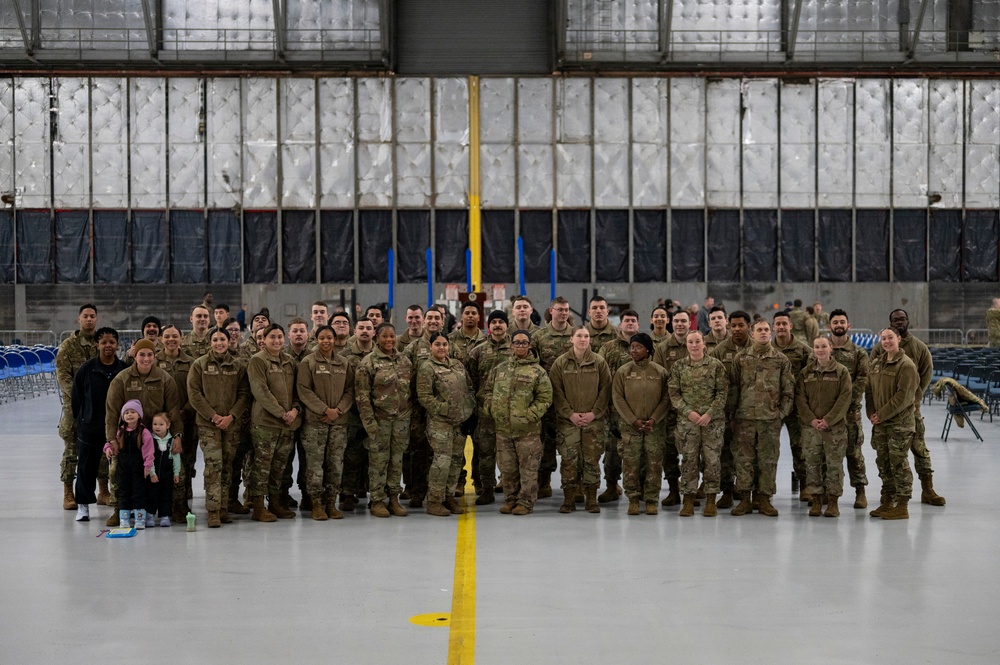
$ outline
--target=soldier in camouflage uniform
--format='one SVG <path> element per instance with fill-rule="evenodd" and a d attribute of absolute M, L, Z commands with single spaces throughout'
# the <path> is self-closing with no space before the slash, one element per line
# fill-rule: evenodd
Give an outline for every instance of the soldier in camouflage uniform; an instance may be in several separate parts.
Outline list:
<path fill-rule="evenodd" d="M 531 336 L 527 331 L 519 330 L 513 334 L 511 344 L 514 350 L 514 357 L 495 367 L 491 372 L 484 399 L 487 414 L 495 421 L 498 460 L 504 483 L 505 504 L 499 511 L 504 514 L 526 515 L 532 513 L 538 492 L 537 476 L 542 450 L 540 435 L 541 418 L 552 403 L 552 385 L 531 350 Z"/>
<path fill-rule="evenodd" d="M 572 335 L 573 349 L 558 358 L 549 373 L 553 391 L 553 408 L 557 417 L 557 431 L 561 461 L 560 473 L 565 500 L 559 511 L 566 514 L 575 510 L 575 500 L 582 486 L 586 501 L 586 511 L 593 513 L 601 512 L 596 496 L 600 478 L 599 464 L 607 435 L 607 417 L 610 404 L 611 374 L 606 361 L 599 355 L 591 352 L 589 334 L 585 328 L 577 328 Z M 617 479 L 611 479 L 611 486 L 616 485 Z"/>
<path fill-rule="evenodd" d="M 180 333 L 175 326 L 168 324 L 161 329 L 162 348 L 156 355 L 156 366 L 170 374 L 174 380 L 177 387 L 180 404 L 183 435 L 181 457 L 181 486 L 172 493 L 173 503 L 171 518 L 173 522 L 182 523 L 190 509 L 187 502 L 193 497 L 192 482 L 195 474 L 198 440 L 198 430 L 195 420 L 195 411 L 189 403 L 187 392 L 187 382 L 188 374 L 194 359 L 182 350 Z"/>
<path fill-rule="evenodd" d="M 657 515 L 657 501 L 661 488 L 665 417 L 669 409 L 668 374 L 662 367 L 650 360 L 653 350 L 653 341 L 646 333 L 638 333 L 632 337 L 630 344 L 631 361 L 622 366 L 615 374 L 612 381 L 612 400 L 619 417 L 624 490 L 629 500 L 628 515 L 640 515 L 639 501 L 644 499 L 646 515 Z"/>
<path fill-rule="evenodd" d="M 608 320 L 609 309 L 606 299 L 601 296 L 593 296 L 590 300 L 588 308 L 588 322 L 586 327 L 591 337 L 591 348 L 594 353 L 599 353 L 601 347 L 606 343 L 616 338 L 619 330 Z"/>
<path fill-rule="evenodd" d="M 486 335 L 479 326 L 482 319 L 481 309 L 477 301 L 469 301 L 463 304 L 460 314 L 461 320 L 461 327 L 448 335 L 450 356 L 465 365 L 470 351 L 477 345 L 486 339 Z M 473 438 L 474 443 L 473 448 L 472 473 L 473 483 L 478 495 L 482 487 L 479 475 L 478 445 L 475 444 L 476 432 L 476 420 L 474 412 L 469 420 L 463 424 L 463 430 L 470 434 Z M 456 489 L 456 496 L 463 496 L 466 483 L 466 467 L 463 448 L 463 462 Z"/>
<path fill-rule="evenodd" d="M 511 300 L 511 317 L 513 320 L 510 326 L 515 330 L 521 329 L 526 331 L 533 335 L 541 329 L 533 323 L 531 317 L 534 312 L 533 303 L 526 295 L 516 295 Z"/>
<path fill-rule="evenodd" d="M 407 308 L 405 315 L 405 320 L 408 328 L 397 338 L 397 348 L 401 351 L 405 351 L 411 342 L 424 335 L 424 312 L 421 306 L 414 304 Z M 376 324 L 377 327 L 382 324 Z"/>
<path fill-rule="evenodd" d="M 297 369 L 297 394 L 305 409 L 305 423 L 302 434 L 307 481 L 306 491 L 312 500 L 311 515 L 314 520 L 340 519 L 344 514 L 335 507 L 340 492 L 350 419 L 350 411 L 354 404 L 354 372 L 349 360 L 335 352 L 336 333 L 332 327 L 323 325 L 316 333 L 317 349 L 300 362 Z"/>
<path fill-rule="evenodd" d="M 264 349 L 253 356 L 247 365 L 247 374 L 254 400 L 251 417 L 251 434 L 254 450 L 254 458 L 247 489 L 253 509 L 251 520 L 273 523 L 277 519 L 292 519 L 296 514 L 282 504 L 280 496 L 282 482 L 294 431 L 301 425 L 302 408 L 295 395 L 296 370 L 295 361 L 284 351 L 285 343 L 284 329 L 279 324 L 272 324 L 263 330 Z M 268 497 L 268 506 L 263 505 L 265 493 Z"/>
<path fill-rule="evenodd" d="M 403 457 L 403 477 L 406 491 L 410 498 L 409 507 L 421 508 L 427 493 L 427 480 L 433 453 L 427 437 L 427 414 L 424 408 L 416 399 L 416 380 L 417 372 L 422 364 L 430 360 L 431 354 L 429 339 L 431 334 L 442 331 L 444 318 L 440 311 L 434 308 L 429 308 L 424 315 L 424 333 L 414 340 L 405 348 L 404 353 L 409 359 L 413 367 L 411 394 L 414 395 L 408 448 Z"/>
<path fill-rule="evenodd" d="M 372 515 L 377 517 L 406 516 L 408 512 L 399 503 L 403 451 L 407 448 L 410 431 L 411 409 L 411 384 L 414 370 L 409 358 L 398 352 L 395 331 L 391 324 L 383 323 L 376 330 L 377 348 L 360 362 L 355 375 L 355 399 L 361 420 L 369 438 L 369 488 L 371 495 L 370 507 Z M 389 507 L 385 505 L 388 487 Z"/>
<path fill-rule="evenodd" d="M 925 424 L 920 410 L 922 397 L 931 383 L 933 372 L 933 360 L 930 352 L 926 345 L 908 332 L 910 322 L 906 310 L 898 309 L 890 313 L 890 325 L 900 338 L 899 347 L 913 362 L 918 372 L 920 381 L 915 393 L 914 402 L 914 425 L 915 429 L 911 447 L 914 458 L 914 467 L 921 483 L 921 503 L 936 506 L 945 506 L 945 498 L 937 494 L 933 486 L 933 472 L 930 455 L 925 439 Z M 876 345 L 871 351 L 871 359 L 874 364 L 875 357 L 884 353 L 882 345 Z"/>
<path fill-rule="evenodd" d="M 741 503 L 732 509 L 732 514 L 738 516 L 750 513 L 755 467 L 759 473 L 757 488 L 760 499 L 759 510 L 762 515 L 773 517 L 779 515 L 770 500 L 776 491 L 776 471 L 780 448 L 780 433 L 782 421 L 792 410 L 794 399 L 794 382 L 789 360 L 770 344 L 770 324 L 761 318 L 752 325 L 752 345 L 733 360 L 731 381 L 737 395 L 735 447 L 736 490 L 741 496 Z"/>
<path fill-rule="evenodd" d="M 789 308 L 786 302 L 786 310 L 788 311 L 792 334 L 802 342 L 811 345 L 813 339 L 819 335 L 819 327 L 815 320 L 812 316 L 802 309 L 802 302 L 799 298 L 794 301 L 793 307 Z"/>
<path fill-rule="evenodd" d="M 652 328 L 650 336 L 654 343 L 654 346 L 666 340 L 672 333 L 669 327 L 670 319 L 670 315 L 666 307 L 658 304 L 652 311 L 650 321 Z"/>
<path fill-rule="evenodd" d="M 677 412 L 676 439 L 683 457 L 680 489 L 684 497 L 684 504 L 678 515 L 691 517 L 694 513 L 695 498 L 699 485 L 699 469 L 704 468 L 704 489 L 706 496 L 705 516 L 717 516 L 716 497 L 720 490 L 720 455 L 723 441 L 725 418 L 725 406 L 728 395 L 728 376 L 725 368 L 720 361 L 705 354 L 704 336 L 698 331 L 690 331 L 685 341 L 688 355 L 674 363 L 668 385 L 668 389 L 673 408 Z"/>
<path fill-rule="evenodd" d="M 550 322 L 536 332 L 531 329 L 533 348 L 543 369 L 550 371 L 556 359 L 571 348 L 571 338 L 574 328 L 569 324 L 570 308 L 568 301 L 559 295 L 552 300 L 549 310 Z M 551 475 L 557 468 L 556 454 L 558 445 L 557 426 L 554 408 L 550 408 L 543 418 L 541 434 L 543 449 L 542 458 L 539 469 L 539 498 L 546 498 L 552 495 L 551 482 Z M 516 304 L 520 307 L 524 301 L 520 301 Z M 530 316 L 530 309 L 525 316 Z"/>
<path fill-rule="evenodd" d="M 797 381 L 799 374 L 808 363 L 811 350 L 811 340 L 806 343 L 791 332 L 791 320 L 786 312 L 780 311 L 773 314 L 772 321 L 774 335 L 771 343 L 774 348 L 782 353 L 789 359 L 792 373 L 793 381 Z M 809 498 L 804 489 L 806 471 L 802 453 L 802 430 L 794 404 L 792 411 L 784 420 L 784 424 L 788 431 L 793 464 L 793 491 L 798 483 L 800 494 L 800 501 L 805 501 Z"/>
<path fill-rule="evenodd" d="M 680 491 L 679 486 L 680 474 L 679 453 L 675 436 L 678 417 L 675 409 L 670 405 L 665 420 L 665 433 L 663 457 L 663 473 L 668 482 L 669 493 L 661 502 L 664 508 L 680 504 Z M 673 334 L 655 347 L 653 362 L 663 367 L 669 377 L 675 362 L 687 356 L 686 337 L 690 330 L 690 315 L 684 310 L 676 311 L 671 319 Z"/>
<path fill-rule="evenodd" d="M 193 360 L 198 358 L 208 352 L 210 348 L 210 342 L 208 333 L 211 316 L 208 309 L 203 305 L 198 305 L 192 308 L 190 319 L 192 329 L 181 341 L 180 348 Z"/>
<path fill-rule="evenodd" d="M 507 316 L 502 310 L 496 310 L 489 315 L 488 320 L 489 337 L 470 352 L 466 364 L 466 368 L 474 386 L 478 408 L 477 436 L 472 440 L 479 445 L 479 472 L 482 485 L 482 493 L 476 498 L 476 505 L 486 505 L 494 502 L 495 497 L 497 458 L 497 435 L 494 421 L 487 410 L 486 396 L 489 390 L 492 371 L 499 364 L 513 357 L 513 351 L 507 333 Z"/>
<path fill-rule="evenodd" d="M 886 519 L 908 519 L 908 503 L 912 495 L 913 478 L 909 463 L 909 453 L 915 433 L 915 421 L 914 394 L 918 394 L 920 379 L 916 365 L 900 347 L 900 337 L 892 327 L 880 332 L 880 346 L 883 352 L 872 357 L 869 385 L 866 390 L 866 412 L 872 424 L 872 444 L 876 451 L 876 461 L 882 484 L 882 500 L 880 506 L 871 512 L 871 516 Z"/>
<path fill-rule="evenodd" d="M 732 367 L 733 361 L 738 353 L 749 347 L 750 343 L 749 334 L 750 315 L 744 311 L 738 310 L 729 315 L 729 336 L 710 352 L 711 356 L 721 361 L 727 370 L 730 388 L 726 406 L 726 424 L 722 450 L 720 456 L 720 486 L 722 494 L 717 503 L 717 508 L 723 509 L 732 507 L 733 501 L 735 470 L 733 443 L 735 429 L 736 393 L 732 381 Z"/>
<path fill-rule="evenodd" d="M 364 497 L 368 491 L 368 456 L 366 432 L 361 422 L 356 402 L 348 414 L 347 436 L 348 441 L 344 456 L 344 467 L 340 500 L 340 509 L 345 512 L 351 512 L 357 507 L 357 496 Z M 374 335 L 375 327 L 371 319 L 363 318 L 357 322 L 354 338 L 341 353 L 348 361 L 355 375 L 362 360 L 374 350 Z"/>
<path fill-rule="evenodd" d="M 245 366 L 229 353 L 229 336 L 225 330 L 213 329 L 209 335 L 211 350 L 193 362 L 187 374 L 186 392 L 191 408 L 195 411 L 198 436 L 205 462 L 204 481 L 209 527 L 232 522 L 229 512 L 229 489 L 232 483 L 233 460 L 239 443 L 239 422 L 248 404 L 250 389 Z"/>
<path fill-rule="evenodd" d="M 621 438 L 616 412 L 612 408 L 609 417 L 609 433 L 605 447 L 604 470 L 606 489 L 598 498 L 600 504 L 619 500 L 622 490 L 619 481 L 622 471 L 622 463 L 619 451 Z M 617 338 L 605 343 L 601 348 L 599 354 L 608 364 L 611 377 L 616 373 L 618 369 L 631 360 L 629 353 L 629 346 L 632 336 L 638 333 L 638 314 L 635 310 L 627 309 L 620 314 L 620 326 Z"/>
<path fill-rule="evenodd" d="M 810 516 L 820 516 L 824 499 L 827 503 L 826 516 L 835 517 L 839 515 L 838 501 L 843 491 L 843 466 L 847 443 L 846 415 L 850 406 L 852 394 L 849 372 L 845 367 L 832 358 L 832 345 L 827 337 L 817 337 L 813 344 L 814 357 L 798 376 L 796 388 L 796 411 L 803 427 L 803 456 L 806 466 L 805 489 L 810 498 Z"/>
<path fill-rule="evenodd" d="M 993 298 L 992 305 L 986 312 L 986 318 L 988 337 L 990 347 L 1000 347 L 1000 298 Z"/>
<path fill-rule="evenodd" d="M 710 311 L 708 318 L 710 331 L 704 335 L 705 352 L 710 354 L 717 346 L 728 339 L 729 335 L 726 318 L 726 313 L 724 308 L 720 306 L 713 306 Z"/>
<path fill-rule="evenodd" d="M 447 516 L 464 512 L 455 498 L 462 463 L 466 437 L 462 434 L 461 425 L 475 412 L 476 404 L 471 380 L 461 362 L 449 357 L 450 347 L 447 337 L 439 331 L 431 332 L 429 339 L 431 354 L 429 359 L 421 363 L 417 371 L 416 397 L 427 413 L 427 425 L 426 436 L 433 454 L 428 474 L 427 513 L 436 516 Z"/>
<path fill-rule="evenodd" d="M 845 419 L 847 435 L 846 453 L 847 471 L 851 486 L 855 488 L 856 493 L 854 509 L 863 509 L 867 507 L 867 501 L 865 488 L 868 483 L 863 451 L 864 433 L 861 421 L 862 400 L 867 386 L 870 364 L 868 354 L 852 342 L 849 336 L 850 324 L 847 313 L 841 309 L 835 309 L 830 314 L 829 330 L 832 347 L 832 357 L 848 370 L 852 384 L 852 399 Z"/>
<path fill-rule="evenodd" d="M 64 487 L 63 510 L 77 510 L 77 505 L 74 499 L 74 479 L 78 461 L 76 449 L 76 434 L 71 402 L 71 393 L 74 376 L 83 363 L 97 355 L 97 348 L 94 338 L 94 333 L 97 327 L 97 319 L 96 306 L 87 303 L 79 308 L 77 320 L 80 328 L 60 344 L 56 357 L 56 377 L 59 385 L 62 408 L 58 431 L 65 445 L 62 456 L 60 477 Z M 107 475 L 105 470 L 103 483 L 99 474 L 100 491 L 97 500 L 97 505 L 107 505 L 109 499 L 107 489 Z"/>
<path fill-rule="evenodd" d="M 302 429 L 300 426 L 293 434 L 292 444 L 284 470 L 282 479 L 280 499 L 283 506 L 293 509 L 298 508 L 307 512 L 311 511 L 313 507 L 311 497 L 307 489 L 308 464 L 302 438 Z M 299 363 L 312 353 L 309 347 L 308 323 L 302 317 L 294 317 L 288 322 L 287 345 L 285 352 L 290 355 L 295 364 L 296 372 Z M 301 499 L 301 504 L 291 497 L 290 492 L 293 485 L 297 485 L 300 491 Z M 293 462 L 298 456 L 298 464 L 296 476 L 293 480 Z"/>

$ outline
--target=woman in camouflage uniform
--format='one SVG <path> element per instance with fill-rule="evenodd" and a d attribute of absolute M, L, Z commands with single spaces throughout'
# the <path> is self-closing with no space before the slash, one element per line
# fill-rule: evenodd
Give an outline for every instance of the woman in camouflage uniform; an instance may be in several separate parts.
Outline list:
<path fill-rule="evenodd" d="M 191 510 L 187 502 L 193 497 L 192 482 L 195 475 L 198 442 L 195 412 L 188 399 L 187 390 L 187 378 L 194 359 L 181 349 L 182 336 L 176 326 L 169 324 L 161 327 L 160 338 L 162 349 L 155 354 L 156 366 L 164 370 L 174 378 L 180 400 L 180 405 L 183 431 L 181 457 L 182 463 L 181 486 L 173 494 L 173 507 L 171 518 L 174 523 L 183 523 L 186 515 Z"/>

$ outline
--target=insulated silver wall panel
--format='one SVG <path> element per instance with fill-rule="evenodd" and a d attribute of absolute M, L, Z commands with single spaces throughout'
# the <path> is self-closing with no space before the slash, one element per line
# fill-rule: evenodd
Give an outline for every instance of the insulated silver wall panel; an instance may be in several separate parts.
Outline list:
<path fill-rule="evenodd" d="M 594 146 L 594 206 L 602 208 L 618 208 L 629 207 L 629 146 L 626 142 L 617 144 L 598 144 Z"/>
<path fill-rule="evenodd" d="M 393 202 L 393 152 L 391 143 L 393 136 L 392 97 L 392 81 L 388 79 L 358 79 L 357 85 L 358 171 L 357 175 L 358 185 L 359 205 L 363 207 L 376 206 L 391 206 Z"/>
<path fill-rule="evenodd" d="M 353 208 L 355 204 L 355 137 L 354 80 L 346 78 L 324 78 L 318 80 L 320 148 L 320 206 L 331 208 Z"/>
<path fill-rule="evenodd" d="M 0 48 L 19 48 L 23 49 L 23 43 L 22 36 L 18 27 L 18 20 L 13 2 L 0 3 Z M 26 28 L 30 30 L 30 15 L 25 15 Z"/>
<path fill-rule="evenodd" d="M 484 207 L 507 208 L 516 206 L 517 154 L 514 145 L 516 108 L 515 99 L 515 80 L 507 78 L 482 78 L 480 88 L 480 148 L 481 194 Z"/>
<path fill-rule="evenodd" d="M 780 119 L 781 132 L 780 141 L 780 178 L 781 186 L 780 207 L 785 208 L 813 208 L 816 204 L 816 82 L 811 80 L 807 83 L 783 84 L 781 88 Z"/>
<path fill-rule="evenodd" d="M 685 0 L 673 3 L 672 35 L 673 49 L 678 51 L 775 52 L 780 51 L 780 30 L 781 0 L 732 0 L 726 3 L 715 0 Z"/>
<path fill-rule="evenodd" d="M 592 140 L 591 105 L 591 79 L 559 79 L 556 83 L 556 122 L 557 142 L 562 143 L 588 143 Z"/>
<path fill-rule="evenodd" d="M 431 83 L 429 78 L 402 78 L 395 80 L 396 141 L 403 143 L 429 143 L 431 139 Z"/>
<path fill-rule="evenodd" d="M 981 38 L 983 47 L 995 48 L 1000 46 L 1000 0 L 973 0 L 973 27 L 977 38 Z"/>
<path fill-rule="evenodd" d="M 395 149 L 397 169 L 396 180 L 396 205 L 400 207 L 430 207 L 432 203 L 432 190 L 431 165 L 432 153 L 430 144 L 420 143 L 398 143 Z"/>
<path fill-rule="evenodd" d="M 163 4 L 163 26 L 164 42 L 163 46 L 165 50 L 214 50 L 221 47 L 223 39 L 218 29 L 218 8 L 216 3 L 204 2 L 200 0 L 165 0 Z"/>
<path fill-rule="evenodd" d="M 854 186 L 854 81 L 841 79 L 820 79 L 817 86 L 817 191 L 819 207 L 832 208 L 852 207 Z"/>
<path fill-rule="evenodd" d="M 556 201 L 557 207 L 590 207 L 593 202 L 591 183 L 592 129 L 591 116 L 592 110 L 591 83 L 590 79 L 561 79 L 556 82 L 556 130 L 557 134 L 556 165 L 557 182 Z"/>
<path fill-rule="evenodd" d="M 766 80 L 747 80 L 743 85 L 742 144 L 742 162 L 743 206 L 755 208 L 776 208 L 778 203 L 778 87 L 776 79 Z"/>
<path fill-rule="evenodd" d="M 287 4 L 288 48 L 297 50 L 321 48 L 326 49 L 343 49 L 369 45 L 373 40 L 378 42 L 379 18 L 379 0 L 290 0 Z"/>
<path fill-rule="evenodd" d="M 396 205 L 415 207 L 430 206 L 432 201 L 431 132 L 431 81 L 425 78 L 403 78 L 395 80 L 395 109 L 397 182 L 396 187 Z"/>
<path fill-rule="evenodd" d="M 554 193 L 553 180 L 553 149 L 551 145 L 537 144 L 519 145 L 517 166 L 518 170 L 518 191 L 519 197 L 518 206 L 525 207 L 549 208 L 553 206 Z"/>
<path fill-rule="evenodd" d="M 205 137 L 201 125 L 207 114 L 202 103 L 202 79 L 172 79 L 167 80 L 168 110 L 168 127 L 167 148 L 169 171 L 168 185 L 169 203 L 172 207 L 197 208 L 205 205 Z M 239 137 L 239 81 L 235 79 L 215 79 L 208 82 L 209 104 L 207 124 L 209 172 L 219 169 L 209 180 L 209 190 L 214 194 L 208 198 L 211 207 L 231 207 L 239 202 L 238 194 L 241 184 L 238 141 Z M 212 113 L 212 104 L 219 108 L 219 113 Z M 232 115 L 234 106 L 236 115 Z"/>
<path fill-rule="evenodd" d="M 435 144 L 434 148 L 435 206 L 463 206 L 467 204 L 467 195 L 469 184 L 469 111 L 468 80 L 459 78 L 434 80 L 434 128 Z"/>
<path fill-rule="evenodd" d="M 855 85 L 855 180 L 856 186 L 855 201 L 857 206 L 863 208 L 889 208 L 890 174 L 890 117 L 891 109 L 888 90 L 889 81 L 884 79 L 866 79 L 857 81 Z"/>
<path fill-rule="evenodd" d="M 153 78 L 134 78 L 129 80 L 130 144 L 131 204 L 132 208 L 163 208 L 167 207 L 166 186 L 166 119 L 167 115 L 166 94 L 166 80 Z"/>
<path fill-rule="evenodd" d="M 944 208 L 962 208 L 963 188 L 963 173 L 964 85 L 962 81 L 952 80 L 930 80 L 929 85 L 929 102 L 928 106 L 930 135 L 928 185 L 929 195 L 941 197 L 934 206 Z"/>
<path fill-rule="evenodd" d="M 591 180 L 591 146 L 583 144 L 565 144 L 559 143 L 556 149 L 556 163 L 557 187 L 556 206 L 570 208 L 591 207 L 592 203 Z"/>
<path fill-rule="evenodd" d="M 973 208 L 983 207 L 994 208 L 1000 206 L 1000 81 L 967 81 L 968 99 L 966 157 L 966 206 Z"/>
<path fill-rule="evenodd" d="M 93 78 L 91 96 L 92 132 L 91 163 L 93 206 L 100 208 L 128 208 L 128 167 L 127 79 L 115 78 Z"/>
<path fill-rule="evenodd" d="M 927 205 L 928 177 L 927 80 L 899 79 L 893 81 L 893 207 L 923 207 Z"/>
<path fill-rule="evenodd" d="M 212 208 L 227 208 L 243 204 L 244 172 L 243 149 L 243 134 L 241 114 L 243 95 L 242 88 L 249 83 L 239 79 L 227 78 L 215 78 L 207 80 L 206 105 L 208 154 L 207 158 L 208 206 Z M 170 197 L 174 197 L 173 186 Z M 174 122 L 171 118 L 171 131 Z"/>
<path fill-rule="evenodd" d="M 275 208 L 278 202 L 277 173 L 277 80 L 272 78 L 250 78 L 243 81 L 243 96 L 243 207 L 248 208 Z"/>
<path fill-rule="evenodd" d="M 520 144 L 518 154 L 518 205 L 522 207 L 553 207 L 554 201 L 553 107 L 553 81 L 549 79 L 518 79 L 517 84 L 518 111 L 517 116 L 517 133 Z"/>
<path fill-rule="evenodd" d="M 50 188 L 51 179 L 50 168 L 50 106 L 50 79 L 14 79 L 14 164 L 14 186 L 21 194 L 23 208 L 47 208 L 51 205 Z"/>
<path fill-rule="evenodd" d="M 281 152 L 282 208 L 314 208 L 316 203 L 316 98 L 315 81 L 311 79 L 282 79 L 280 83 L 281 97 Z"/>
<path fill-rule="evenodd" d="M 518 100 L 517 129 L 519 142 L 523 144 L 528 143 L 543 143 L 548 144 L 552 143 L 553 127 L 553 80 L 540 78 L 517 80 Z"/>
<path fill-rule="evenodd" d="M 629 83 L 627 79 L 599 78 L 594 81 L 594 206 L 599 207 L 627 207 L 629 203 L 629 116 Z"/>
<path fill-rule="evenodd" d="M 631 80 L 632 88 L 631 98 L 632 156 L 631 175 L 632 193 L 632 204 L 638 207 L 662 207 L 667 205 L 667 93 L 669 82 L 661 79 L 636 78 Z"/>
<path fill-rule="evenodd" d="M 54 206 L 58 208 L 84 208 L 90 206 L 90 174 L 89 163 L 90 117 L 89 82 L 87 78 L 53 78 L 57 108 L 57 132 L 53 138 L 53 184 Z"/>
<path fill-rule="evenodd" d="M 703 78 L 689 79 L 670 79 L 669 90 L 669 134 L 670 170 L 669 175 L 670 205 L 674 207 L 701 207 L 706 205 L 706 161 L 708 153 L 706 128 L 707 108 L 707 84 Z M 727 171 L 721 175 L 715 170 L 709 170 L 708 175 L 714 185 L 719 183 L 719 178 L 728 175 L 729 186 L 736 182 L 738 162 L 737 158 L 738 116 L 730 116 L 726 121 L 724 109 L 720 108 L 715 112 L 723 126 L 718 128 L 718 134 L 727 141 L 725 147 L 713 155 Z M 739 107 L 739 82 L 735 80 L 728 89 L 713 82 L 713 97 L 715 106 Z"/>
<path fill-rule="evenodd" d="M 706 128 L 706 169 L 707 177 L 706 190 L 708 206 L 733 208 L 740 207 L 740 179 L 741 81 L 737 79 L 710 80 L 706 85 L 706 123 L 702 126 Z M 676 126 L 679 119 L 671 115 L 672 128 Z M 670 100 L 673 109 L 675 100 Z"/>
<path fill-rule="evenodd" d="M 567 0 L 567 43 L 580 50 L 599 50 L 603 49 L 637 51 L 656 50 L 658 43 L 658 0 L 635 0 L 594 2 L 589 0 Z"/>
<path fill-rule="evenodd" d="M 514 97 L 515 79 L 482 78 L 480 88 L 480 139 L 482 143 L 492 143 L 513 144 L 515 109 Z"/>
<path fill-rule="evenodd" d="M 13 80 L 9 78 L 0 78 L 0 194 L 10 194 L 14 192 L 13 166 L 14 162 L 14 91 Z"/>
<path fill-rule="evenodd" d="M 484 208 L 511 208 L 517 205 L 516 187 L 517 181 L 517 152 L 513 145 L 483 143 L 481 147 L 480 163 L 481 167 L 481 185 L 482 203 Z"/>

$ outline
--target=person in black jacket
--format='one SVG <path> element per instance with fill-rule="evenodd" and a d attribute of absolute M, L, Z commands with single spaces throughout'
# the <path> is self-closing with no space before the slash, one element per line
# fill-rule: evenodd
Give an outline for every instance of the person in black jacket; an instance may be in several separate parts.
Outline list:
<path fill-rule="evenodd" d="M 72 411 L 76 427 L 76 443 L 78 463 L 74 494 L 78 509 L 75 521 L 89 521 L 89 505 L 97 501 L 95 492 L 98 470 L 105 440 L 105 419 L 107 395 L 111 381 L 119 373 L 129 366 L 117 357 L 119 336 L 115 328 L 103 327 L 94 332 L 99 355 L 83 363 L 74 377 L 71 392 Z"/>

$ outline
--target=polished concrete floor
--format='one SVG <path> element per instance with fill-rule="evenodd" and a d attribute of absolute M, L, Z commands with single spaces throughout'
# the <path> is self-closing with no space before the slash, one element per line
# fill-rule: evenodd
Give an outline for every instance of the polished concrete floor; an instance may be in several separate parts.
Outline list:
<path fill-rule="evenodd" d="M 949 502 L 943 509 L 912 503 L 910 521 L 886 522 L 845 506 L 839 519 L 810 518 L 789 490 L 790 454 L 782 449 L 777 520 L 758 516 L 679 519 L 674 507 L 655 517 L 626 517 L 624 501 L 595 514 L 557 514 L 561 496 L 541 501 L 531 517 L 501 516 L 495 504 L 462 521 L 417 515 L 380 520 L 360 510 L 340 521 L 320 523 L 301 518 L 264 526 L 243 518 L 222 529 L 205 530 L 204 492 L 196 487 L 197 532 L 156 528 L 120 541 L 100 537 L 106 507 L 89 523 L 74 523 L 74 512 L 62 511 L 58 471 L 62 443 L 56 433 L 57 398 L 49 396 L 0 406 L 0 663 L 117 662 L 168 663 L 470 663 L 509 664 L 680 662 L 719 663 L 999 663 L 997 612 L 1000 607 L 1000 514 L 996 501 L 1000 458 L 1000 423 L 981 423 L 982 444 L 966 429 L 954 429 L 947 444 L 940 441 L 943 406 L 925 407 L 936 485 Z M 429 627 L 409 621 L 414 615 L 451 613 L 456 580 L 461 579 L 463 642 L 445 620 Z M 871 499 L 879 497 L 873 450 L 867 447 Z M 473 533 L 469 546 L 456 557 L 456 533 Z M 473 574 L 457 578 L 457 566 Z"/>

